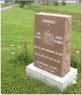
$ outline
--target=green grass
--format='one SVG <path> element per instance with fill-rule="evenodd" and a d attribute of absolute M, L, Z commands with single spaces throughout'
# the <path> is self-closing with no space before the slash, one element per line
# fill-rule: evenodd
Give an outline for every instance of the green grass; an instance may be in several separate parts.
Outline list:
<path fill-rule="evenodd" d="M 6 11 L 2 12 L 1 17 L 2 22 L 1 23 L 1 31 L 2 29 L 1 36 L 1 41 L 2 47 L 1 52 L 2 50 L 1 59 L 2 59 L 1 62 L 1 90 L 2 94 L 80 94 L 81 92 L 81 56 L 81 34 L 81 15 L 80 11 L 81 9 L 79 4 L 68 4 L 65 6 L 61 6 L 61 3 L 60 5 L 56 7 L 52 5 L 34 5 L 36 4 L 29 6 L 25 6 L 23 10 L 19 7 L 15 7 Z M 11 62 L 11 59 L 14 58 L 14 54 L 11 53 L 14 52 L 19 51 L 22 49 L 17 47 L 20 46 L 22 46 L 24 40 L 25 41 L 29 41 L 28 46 L 28 47 L 32 57 L 33 55 L 33 49 L 34 31 L 34 17 L 36 12 L 43 12 L 54 13 L 63 14 L 72 15 L 73 19 L 72 20 L 72 33 L 71 56 L 71 66 L 77 68 L 78 70 L 77 80 L 77 84 L 75 84 L 69 87 L 63 92 L 58 91 L 55 87 L 49 87 L 37 80 L 30 78 L 26 76 L 26 70 L 25 72 L 26 67 L 29 63 L 22 64 L 20 63 L 15 63 Z M 13 47 L 10 45 L 14 44 L 14 46 Z M 75 53 L 78 51 L 79 51 L 79 53 Z"/>
<path fill-rule="evenodd" d="M 8 6 L 16 4 L 14 3 L 1 3 L 1 7 L 7 7 Z"/>

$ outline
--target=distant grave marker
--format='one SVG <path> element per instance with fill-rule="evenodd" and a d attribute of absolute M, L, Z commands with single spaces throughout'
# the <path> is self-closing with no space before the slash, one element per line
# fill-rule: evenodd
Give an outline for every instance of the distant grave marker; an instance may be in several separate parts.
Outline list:
<path fill-rule="evenodd" d="M 42 69 L 59 76 L 62 77 L 70 70 L 70 51 L 71 43 L 70 45 L 71 41 L 71 21 L 72 17 L 68 15 L 51 14 L 45 13 L 37 13 L 35 16 L 35 26 L 34 43 L 34 65 Z"/>

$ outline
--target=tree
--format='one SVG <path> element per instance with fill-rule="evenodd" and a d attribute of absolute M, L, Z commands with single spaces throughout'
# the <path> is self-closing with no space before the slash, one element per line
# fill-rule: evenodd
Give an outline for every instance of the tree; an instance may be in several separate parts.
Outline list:
<path fill-rule="evenodd" d="M 66 5 L 66 4 L 65 0 L 62 0 L 62 5 Z"/>
<path fill-rule="evenodd" d="M 30 6 L 32 2 L 33 3 L 35 1 L 30 1 L 26 0 L 28 1 L 15 1 L 15 3 L 18 3 L 22 9 L 25 5 L 26 5 L 30 4 Z"/>
<path fill-rule="evenodd" d="M 81 0 L 79 0 L 79 3 L 81 3 Z"/>
<path fill-rule="evenodd" d="M 30 4 L 31 6 L 31 3 L 35 2 L 33 1 L 27 1 L 29 5 Z"/>
<path fill-rule="evenodd" d="M 23 6 L 29 4 L 25 1 L 19 1 L 19 4 L 21 8 L 25 7 Z"/>
<path fill-rule="evenodd" d="M 13 1 L 8 0 L 4 0 L 5 3 L 12 3 Z"/>
<path fill-rule="evenodd" d="M 57 6 L 59 5 L 58 0 L 54 0 L 53 3 L 56 7 Z"/>
<path fill-rule="evenodd" d="M 46 1 L 42 0 L 43 4 L 45 4 L 45 2 Z"/>
<path fill-rule="evenodd" d="M 49 2 L 51 1 L 47 0 L 46 3 L 46 5 L 49 5 Z"/>

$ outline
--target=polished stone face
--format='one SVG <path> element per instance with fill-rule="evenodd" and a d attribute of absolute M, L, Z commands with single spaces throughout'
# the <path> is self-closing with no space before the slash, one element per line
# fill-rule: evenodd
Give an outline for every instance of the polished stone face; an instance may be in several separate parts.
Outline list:
<path fill-rule="evenodd" d="M 63 15 L 51 14 L 41 13 L 37 13 L 35 16 L 35 28 L 34 32 L 35 30 L 34 39 L 34 65 L 53 74 L 57 75 L 61 77 L 63 77 L 70 69 L 70 46 L 71 46 L 70 44 L 71 40 L 70 42 L 71 36 L 71 19 L 72 17 L 68 15 Z"/>

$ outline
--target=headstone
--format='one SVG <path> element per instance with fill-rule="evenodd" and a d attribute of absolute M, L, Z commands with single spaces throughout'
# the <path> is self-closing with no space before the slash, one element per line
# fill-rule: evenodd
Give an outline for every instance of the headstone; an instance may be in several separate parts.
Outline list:
<path fill-rule="evenodd" d="M 71 48 L 70 50 L 71 42 L 71 29 L 72 17 L 69 15 L 52 14 L 44 13 L 37 13 L 35 16 L 35 28 L 34 32 L 35 30 L 34 39 L 34 66 L 35 66 L 46 71 L 58 76 L 62 77 L 67 73 L 70 71 L 70 52 Z"/>
<path fill-rule="evenodd" d="M 68 86 L 72 85 L 73 81 L 75 81 L 77 74 L 77 69 L 70 67 L 70 60 L 71 54 L 70 56 L 71 44 L 71 29 L 72 17 L 68 15 L 51 14 L 45 13 L 37 13 L 35 16 L 35 24 L 34 45 L 34 62 L 30 64 L 26 67 L 26 72 L 27 76 L 31 77 L 35 79 L 37 79 L 49 86 L 52 86 L 57 88 L 62 91 Z"/>

